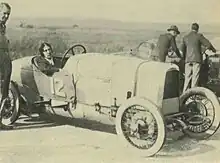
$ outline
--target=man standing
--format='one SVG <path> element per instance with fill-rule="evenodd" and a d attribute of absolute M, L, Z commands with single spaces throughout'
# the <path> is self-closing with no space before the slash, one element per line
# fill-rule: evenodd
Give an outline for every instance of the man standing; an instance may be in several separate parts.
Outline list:
<path fill-rule="evenodd" d="M 176 44 L 176 40 L 175 40 L 178 34 L 180 34 L 180 33 L 177 26 L 176 25 L 172 25 L 168 30 L 167 28 L 168 33 L 160 35 L 158 40 L 156 48 L 153 55 L 152 54 L 153 59 L 161 62 L 165 62 L 167 56 L 170 49 L 171 47 L 174 52 L 175 52 L 177 56 L 181 58 L 181 56 Z"/>
<path fill-rule="evenodd" d="M 0 3 L 0 90 L 1 90 L 0 94 L 1 104 L 2 104 L 3 99 L 7 98 L 8 96 L 10 80 L 11 76 L 12 66 L 11 60 L 9 54 L 9 41 L 6 37 L 5 35 L 6 31 L 6 23 L 9 17 L 11 10 L 11 8 L 9 4 L 7 3 Z M 6 129 L 11 128 L 8 126 L 4 126 L 2 123 L 2 109 L 0 112 L 0 128 L 2 129 Z"/>
<path fill-rule="evenodd" d="M 209 40 L 205 38 L 202 34 L 198 33 L 199 29 L 199 25 L 197 23 L 193 23 L 191 26 L 191 32 L 184 37 L 182 41 L 181 50 L 183 54 L 185 57 L 185 80 L 184 85 L 183 92 L 186 91 L 189 86 L 190 80 L 191 82 L 191 88 L 194 87 L 196 87 L 198 84 L 200 71 L 201 65 L 203 61 L 202 52 L 201 47 L 202 49 L 202 45 L 204 46 L 215 53 L 217 51 L 216 50 L 213 46 L 209 41 Z"/>

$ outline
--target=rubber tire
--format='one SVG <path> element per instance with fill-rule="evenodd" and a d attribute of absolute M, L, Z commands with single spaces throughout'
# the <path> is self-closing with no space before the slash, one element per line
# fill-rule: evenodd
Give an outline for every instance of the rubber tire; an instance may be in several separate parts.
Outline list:
<path fill-rule="evenodd" d="M 212 126 L 209 128 L 214 128 L 214 130 L 211 130 L 209 129 L 202 133 L 196 133 L 191 131 L 187 129 L 183 130 L 183 133 L 192 138 L 199 139 L 206 139 L 213 135 L 218 129 L 220 125 L 220 104 L 218 99 L 216 95 L 210 90 L 206 88 L 202 87 L 194 87 L 196 88 L 192 88 L 183 93 L 180 97 L 180 107 L 182 107 L 184 103 L 185 100 L 191 96 L 195 94 L 199 94 L 204 96 L 211 101 L 213 106 L 214 106 L 214 120 Z"/>
<path fill-rule="evenodd" d="M 162 147 L 165 141 L 166 135 L 166 130 L 163 117 L 158 107 L 151 102 L 145 99 L 136 98 L 133 98 L 129 99 L 121 106 L 119 108 L 116 115 L 116 121 L 115 119 L 116 127 L 116 131 L 120 140 L 122 141 L 125 146 L 125 148 L 133 153 L 137 152 L 139 156 L 140 155 L 141 155 L 145 157 L 149 157 L 155 155 Z M 149 149 L 139 149 L 134 146 L 125 138 L 121 125 L 122 117 L 127 108 L 134 105 L 138 105 L 143 106 L 147 108 L 149 112 L 151 112 L 156 120 L 158 125 L 158 137 L 154 145 Z"/>
<path fill-rule="evenodd" d="M 10 125 L 16 122 L 20 115 L 20 110 L 19 112 L 20 105 L 19 96 L 19 92 L 14 82 L 10 82 L 9 91 L 11 91 L 14 99 L 14 107 L 16 107 L 12 110 L 14 110 L 12 116 L 10 118 L 6 119 L 3 119 L 2 117 L 2 124 L 6 125 Z"/>

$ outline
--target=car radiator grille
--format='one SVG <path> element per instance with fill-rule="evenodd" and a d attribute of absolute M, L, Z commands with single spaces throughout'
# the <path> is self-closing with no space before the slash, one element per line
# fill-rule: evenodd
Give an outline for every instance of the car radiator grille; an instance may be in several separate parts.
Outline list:
<path fill-rule="evenodd" d="M 179 78 L 180 80 L 179 75 L 179 71 L 175 70 L 172 70 L 167 72 L 165 80 L 164 93 L 163 99 L 166 99 L 179 97 L 180 91 Z"/>

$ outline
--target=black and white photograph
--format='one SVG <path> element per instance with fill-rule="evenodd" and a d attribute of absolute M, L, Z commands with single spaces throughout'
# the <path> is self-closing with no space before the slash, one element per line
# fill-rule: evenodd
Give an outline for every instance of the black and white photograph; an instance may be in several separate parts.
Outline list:
<path fill-rule="evenodd" d="M 110 0 L 46 0 L 1 0 L 0 5 L 0 163 L 68 163 L 72 162 L 91 163 L 166 163 L 220 163 L 220 88 L 220 0 Z"/>

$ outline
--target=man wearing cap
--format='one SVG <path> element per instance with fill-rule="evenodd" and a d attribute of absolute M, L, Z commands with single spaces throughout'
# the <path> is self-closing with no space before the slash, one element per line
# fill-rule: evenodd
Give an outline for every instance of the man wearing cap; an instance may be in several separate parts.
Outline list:
<path fill-rule="evenodd" d="M 177 26 L 176 25 L 172 25 L 168 30 L 167 28 L 168 33 L 167 33 L 160 35 L 158 40 L 156 48 L 152 56 L 154 60 L 160 61 L 161 62 L 165 62 L 167 56 L 170 48 L 175 52 L 177 56 L 181 58 L 181 56 L 176 44 L 176 40 L 175 40 L 177 35 L 180 34 L 180 33 Z"/>
<path fill-rule="evenodd" d="M 180 49 L 185 57 L 185 79 L 183 91 L 186 91 L 189 86 L 190 80 L 191 82 L 191 88 L 194 87 L 196 87 L 198 84 L 200 72 L 201 65 L 203 61 L 202 52 L 202 46 L 203 46 L 212 51 L 213 51 L 215 54 L 216 50 L 213 46 L 209 41 L 209 40 L 205 38 L 202 34 L 198 33 L 199 29 L 199 25 L 197 23 L 193 23 L 191 26 L 191 30 L 187 35 L 183 37 L 182 43 Z"/>
<path fill-rule="evenodd" d="M 0 91 L 0 104 L 2 104 L 3 99 L 7 98 L 8 96 L 10 80 L 12 68 L 12 65 L 11 60 L 9 54 L 9 41 L 6 37 L 5 35 L 6 31 L 6 23 L 9 17 L 11 10 L 11 8 L 9 4 L 7 3 L 0 3 Z M 3 125 L 2 122 L 2 110 L 0 110 L 0 129 L 6 129 L 11 128 L 11 127 Z M 5 102 L 8 103 L 8 102 L 9 101 Z"/>

